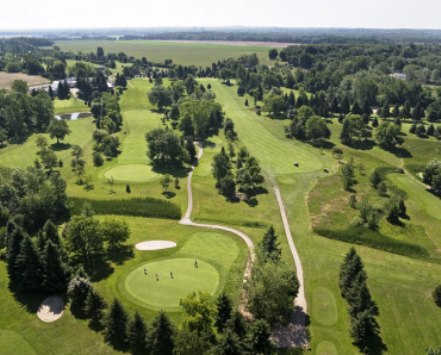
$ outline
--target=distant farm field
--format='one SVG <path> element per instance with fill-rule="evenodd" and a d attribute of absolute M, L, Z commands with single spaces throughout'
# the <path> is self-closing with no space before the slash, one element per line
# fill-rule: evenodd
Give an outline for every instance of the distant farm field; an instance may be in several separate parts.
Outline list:
<path fill-rule="evenodd" d="M 0 89 L 9 89 L 11 86 L 13 81 L 16 80 L 22 80 L 27 82 L 28 86 L 34 86 L 46 84 L 50 81 L 40 76 L 31 76 L 26 74 L 20 73 L 12 73 L 0 72 Z"/>
<path fill-rule="evenodd" d="M 98 47 L 102 47 L 105 52 L 112 52 L 117 53 L 121 51 L 137 58 L 145 57 L 150 61 L 157 62 L 161 62 L 167 59 L 172 59 L 175 63 L 184 65 L 211 66 L 212 63 L 230 57 L 236 58 L 244 54 L 249 54 L 256 53 L 262 63 L 268 63 L 268 46 L 261 44 L 242 44 L 244 45 L 222 43 L 190 42 L 154 41 L 139 40 L 125 41 L 95 40 L 75 40 L 71 41 L 59 41 L 54 43 L 64 51 L 85 52 L 95 52 Z"/>

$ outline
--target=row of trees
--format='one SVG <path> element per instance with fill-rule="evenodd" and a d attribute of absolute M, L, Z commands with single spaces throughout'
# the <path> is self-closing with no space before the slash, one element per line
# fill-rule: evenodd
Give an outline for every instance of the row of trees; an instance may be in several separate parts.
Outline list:
<path fill-rule="evenodd" d="M 361 259 L 354 248 L 351 248 L 349 252 L 345 255 L 344 261 L 340 268 L 339 279 L 339 286 L 343 297 L 348 303 L 351 320 L 351 335 L 355 343 L 365 355 L 373 352 L 380 353 L 382 344 L 379 334 L 379 326 L 375 317 L 379 314 L 378 309 L 370 294 L 367 284 L 367 276 Z"/>
<path fill-rule="evenodd" d="M 177 326 L 173 326 L 166 313 L 160 311 L 149 327 L 137 312 L 130 318 L 121 302 L 116 299 L 108 306 L 105 300 L 93 287 L 87 275 L 80 268 L 69 283 L 68 290 L 72 312 L 76 317 L 89 319 L 89 325 L 92 329 L 102 332 L 105 340 L 118 350 L 129 350 L 133 353 L 146 353 L 154 355 L 181 354 L 269 354 L 272 350 L 269 325 L 263 320 L 257 320 L 250 324 L 245 321 L 239 312 L 233 310 L 233 304 L 228 296 L 221 294 L 214 303 L 209 295 L 202 293 L 194 293 L 181 300 L 181 306 L 183 313 L 181 324 Z"/>

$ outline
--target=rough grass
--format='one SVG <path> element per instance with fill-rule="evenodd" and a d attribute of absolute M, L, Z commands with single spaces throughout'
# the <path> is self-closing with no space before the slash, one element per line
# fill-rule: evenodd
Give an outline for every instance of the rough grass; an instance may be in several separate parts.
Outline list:
<path fill-rule="evenodd" d="M 209 66 L 214 62 L 231 57 L 236 58 L 244 54 L 249 54 L 256 53 L 262 63 L 269 63 L 268 54 L 269 48 L 261 45 L 243 45 L 243 46 L 223 44 L 201 43 L 190 43 L 167 41 L 157 41 L 135 40 L 126 41 L 90 40 L 73 40 L 71 41 L 59 41 L 55 43 L 64 51 L 85 52 L 96 52 L 97 47 L 102 47 L 106 53 L 111 52 L 115 53 L 122 52 L 137 58 L 146 57 L 149 61 L 158 62 L 162 62 L 166 59 L 172 59 L 175 63 L 184 65 Z"/>
<path fill-rule="evenodd" d="M 94 212 L 100 214 L 109 214 L 159 218 L 176 219 L 180 219 L 181 215 L 181 211 L 179 207 L 171 202 L 147 197 L 147 198 L 116 199 L 108 200 L 97 200 L 73 197 L 69 200 L 73 205 L 73 212 L 77 214 L 81 213 L 81 210 L 85 203 L 90 204 Z"/>

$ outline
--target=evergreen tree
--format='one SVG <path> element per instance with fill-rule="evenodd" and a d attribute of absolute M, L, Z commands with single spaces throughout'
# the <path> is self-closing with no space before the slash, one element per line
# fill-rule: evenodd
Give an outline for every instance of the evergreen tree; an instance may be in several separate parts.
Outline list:
<path fill-rule="evenodd" d="M 46 238 L 46 240 L 50 240 L 51 241 L 56 245 L 60 245 L 60 240 L 57 227 L 51 220 L 47 220 L 45 224 L 44 225 L 42 230 Z"/>
<path fill-rule="evenodd" d="M 129 345 L 132 351 L 135 352 L 140 351 L 138 352 L 146 351 L 147 343 L 146 344 L 147 331 L 147 327 L 144 321 L 141 317 L 137 311 L 134 316 L 130 321 L 128 325 L 127 337 Z"/>
<path fill-rule="evenodd" d="M 281 254 L 281 250 L 277 235 L 275 235 L 275 231 L 273 226 L 270 226 L 265 233 L 261 242 L 259 246 L 263 254 L 264 260 L 269 259 L 276 262 L 280 260 Z"/>
<path fill-rule="evenodd" d="M 247 342 L 249 351 L 253 354 L 269 354 L 272 352 L 273 346 L 270 339 L 271 333 L 270 328 L 268 324 L 265 320 L 256 320 L 251 326 L 247 338 Z"/>
<path fill-rule="evenodd" d="M 369 175 L 369 180 L 372 186 L 372 187 L 376 189 L 378 185 L 382 180 L 380 175 L 377 170 L 374 170 L 370 177 Z"/>
<path fill-rule="evenodd" d="M 246 337 L 248 329 L 247 330 L 247 325 L 244 319 L 244 318 L 240 312 L 236 310 L 232 312 L 231 317 L 227 322 L 225 327 L 230 329 L 237 335 L 240 340 L 242 340 Z"/>
<path fill-rule="evenodd" d="M 106 341 L 110 343 L 116 347 L 121 347 L 126 343 L 127 337 L 127 328 L 128 316 L 125 310 L 119 300 L 115 299 L 111 305 L 109 310 L 105 321 L 105 325 L 104 336 Z"/>
<path fill-rule="evenodd" d="M 373 315 L 370 310 L 365 310 L 352 319 L 351 328 L 351 335 L 354 339 L 354 343 L 359 346 L 361 350 L 365 353 L 369 353 L 369 349 L 370 341 L 375 334 L 376 334 L 377 324 Z"/>
<path fill-rule="evenodd" d="M 344 298 L 348 297 L 351 288 L 354 281 L 356 277 L 360 272 L 365 279 L 364 266 L 360 258 L 356 252 L 355 248 L 351 248 L 349 252 L 345 255 L 344 262 L 340 269 L 339 280 L 339 284 L 342 294 Z"/>
<path fill-rule="evenodd" d="M 87 276 L 81 268 L 69 282 L 68 289 L 67 293 L 71 303 L 70 304 L 71 311 L 73 315 L 79 318 L 84 317 L 84 308 L 86 299 L 90 290 L 92 286 Z"/>
<path fill-rule="evenodd" d="M 8 222 L 6 229 L 5 237 L 6 241 L 7 248 L 6 253 L 7 269 L 10 281 L 13 285 L 21 277 L 15 271 L 15 263 L 20 251 L 21 244 L 24 239 L 27 235 L 18 225 L 13 222 Z"/>
<path fill-rule="evenodd" d="M 67 269 L 62 259 L 62 256 L 59 250 L 62 247 L 54 244 L 51 239 L 47 239 L 46 246 L 42 258 L 43 274 L 42 272 L 43 278 L 42 286 L 46 291 L 53 292 L 58 292 L 62 293 L 66 290 L 68 282 L 68 274 Z"/>
<path fill-rule="evenodd" d="M 89 290 L 85 301 L 84 308 L 84 312 L 86 317 L 90 319 L 89 324 L 92 328 L 99 328 L 102 324 L 104 316 L 104 311 L 107 306 L 105 301 L 93 288 L 89 288 Z"/>
<path fill-rule="evenodd" d="M 243 354 L 243 352 L 238 338 L 236 334 L 230 329 L 226 329 L 226 330 L 221 337 L 216 347 L 216 349 L 215 353 L 221 355 L 239 355 Z"/>
<path fill-rule="evenodd" d="M 25 236 L 20 245 L 20 251 L 16 258 L 14 266 L 14 274 L 19 277 L 15 280 L 15 286 L 20 290 L 25 291 L 32 291 L 38 289 L 41 285 L 41 269 L 42 271 L 41 261 L 37 251 L 30 237 L 29 236 Z"/>
<path fill-rule="evenodd" d="M 167 315 L 162 311 L 157 315 L 157 316 L 152 323 L 151 330 L 148 335 L 147 340 L 148 347 L 151 351 L 151 355 L 172 355 L 174 347 L 173 335 L 173 331 L 171 323 Z"/>
<path fill-rule="evenodd" d="M 231 299 L 223 293 L 218 297 L 216 307 L 217 307 L 217 311 L 215 321 L 215 325 L 217 329 L 220 333 L 222 333 L 226 325 L 227 321 L 231 318 L 232 306 Z"/>

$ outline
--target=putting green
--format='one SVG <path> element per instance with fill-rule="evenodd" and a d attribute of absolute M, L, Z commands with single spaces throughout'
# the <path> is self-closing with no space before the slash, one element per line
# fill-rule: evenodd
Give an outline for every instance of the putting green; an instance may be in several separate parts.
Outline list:
<path fill-rule="evenodd" d="M 147 165 L 137 164 L 125 164 L 123 165 L 119 165 L 112 168 L 105 172 L 104 176 L 108 179 L 112 177 L 115 181 L 128 182 L 147 182 L 155 179 L 159 177 L 159 175 L 152 171 L 151 167 Z"/>
<path fill-rule="evenodd" d="M 129 297 L 138 304 L 154 310 L 163 310 L 175 311 L 179 310 L 179 301 L 194 292 L 204 292 L 214 295 L 219 287 L 220 276 L 217 270 L 211 265 L 201 260 L 197 259 L 198 267 L 195 267 L 195 259 L 191 258 L 172 258 L 144 264 L 137 268 L 127 275 L 124 284 L 125 289 Z M 148 271 L 146 276 L 144 272 L 145 268 Z M 174 274 L 172 279 L 170 275 L 171 271 Z"/>

